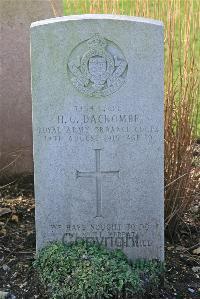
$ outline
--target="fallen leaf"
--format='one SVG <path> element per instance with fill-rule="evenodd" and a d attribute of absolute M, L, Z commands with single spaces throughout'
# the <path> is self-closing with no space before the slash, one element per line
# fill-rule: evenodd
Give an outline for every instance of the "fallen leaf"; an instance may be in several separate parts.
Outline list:
<path fill-rule="evenodd" d="M 0 216 L 4 216 L 3 215 L 11 213 L 11 209 L 7 208 L 0 208 Z"/>
<path fill-rule="evenodd" d="M 29 230 L 28 232 L 27 230 L 27 236 L 29 236 L 33 234 L 33 230 Z"/>
<path fill-rule="evenodd" d="M 193 250 L 193 254 L 195 254 L 199 255 L 200 253 L 200 247 L 196 248 L 198 249 Z"/>
<path fill-rule="evenodd" d="M 185 249 L 185 247 L 181 246 L 177 246 L 175 249 L 178 251 L 186 250 Z"/>
<path fill-rule="evenodd" d="M 169 250 L 175 249 L 174 248 L 174 246 L 171 246 L 166 248 Z"/>

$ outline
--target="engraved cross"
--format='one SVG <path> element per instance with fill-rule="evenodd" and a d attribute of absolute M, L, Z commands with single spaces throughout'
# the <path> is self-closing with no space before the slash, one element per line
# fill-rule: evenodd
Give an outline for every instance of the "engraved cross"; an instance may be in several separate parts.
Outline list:
<path fill-rule="evenodd" d="M 115 171 L 101 171 L 101 158 L 100 160 L 101 149 L 94 149 L 95 153 L 95 157 L 96 167 L 95 171 L 83 172 L 76 170 L 76 178 L 84 177 L 89 178 L 95 178 L 96 180 L 96 217 L 103 217 L 102 214 L 102 178 L 105 176 L 116 176 L 116 174 L 119 178 L 119 170 Z"/>

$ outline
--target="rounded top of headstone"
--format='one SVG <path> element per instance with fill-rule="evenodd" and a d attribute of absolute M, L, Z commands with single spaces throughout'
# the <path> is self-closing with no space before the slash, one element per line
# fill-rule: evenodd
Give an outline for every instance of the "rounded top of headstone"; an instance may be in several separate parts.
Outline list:
<path fill-rule="evenodd" d="M 163 22 L 158 20 L 151 19 L 145 18 L 122 15 L 102 14 L 84 14 L 80 15 L 73 15 L 61 17 L 54 18 L 48 19 L 43 20 L 34 22 L 31 24 L 31 28 L 38 26 L 46 25 L 54 23 L 71 21 L 76 20 L 86 20 L 90 19 L 95 20 L 111 20 L 128 21 L 133 22 L 142 23 L 159 26 L 163 26 Z"/>

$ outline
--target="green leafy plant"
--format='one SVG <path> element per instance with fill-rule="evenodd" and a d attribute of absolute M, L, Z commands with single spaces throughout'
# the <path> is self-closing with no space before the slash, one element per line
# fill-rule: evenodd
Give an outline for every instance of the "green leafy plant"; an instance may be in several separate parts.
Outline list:
<path fill-rule="evenodd" d="M 163 270 L 160 263 L 155 261 L 146 262 L 138 261 L 131 266 L 124 253 L 120 250 L 110 251 L 104 247 L 97 244 L 90 243 L 83 241 L 79 241 L 66 245 L 58 242 L 50 244 L 39 253 L 34 264 L 40 276 L 41 280 L 48 290 L 50 297 L 55 299 L 62 298 L 86 299 L 87 298 L 109 298 L 125 296 L 127 298 L 135 294 L 143 294 L 148 289 L 159 285 L 160 277 Z"/>

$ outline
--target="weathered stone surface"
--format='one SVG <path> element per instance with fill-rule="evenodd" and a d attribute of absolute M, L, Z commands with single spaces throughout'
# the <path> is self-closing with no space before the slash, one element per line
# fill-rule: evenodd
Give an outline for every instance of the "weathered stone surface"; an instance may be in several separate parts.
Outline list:
<path fill-rule="evenodd" d="M 144 258 L 149 259 L 156 258 L 163 260 L 163 245 L 164 241 L 163 216 L 163 25 L 158 21 L 139 18 L 104 15 L 85 15 L 59 18 L 33 23 L 31 31 L 33 122 L 35 179 L 37 249 L 41 248 L 51 240 L 73 241 L 80 238 L 101 243 L 111 248 L 122 248 L 131 259 Z"/>

